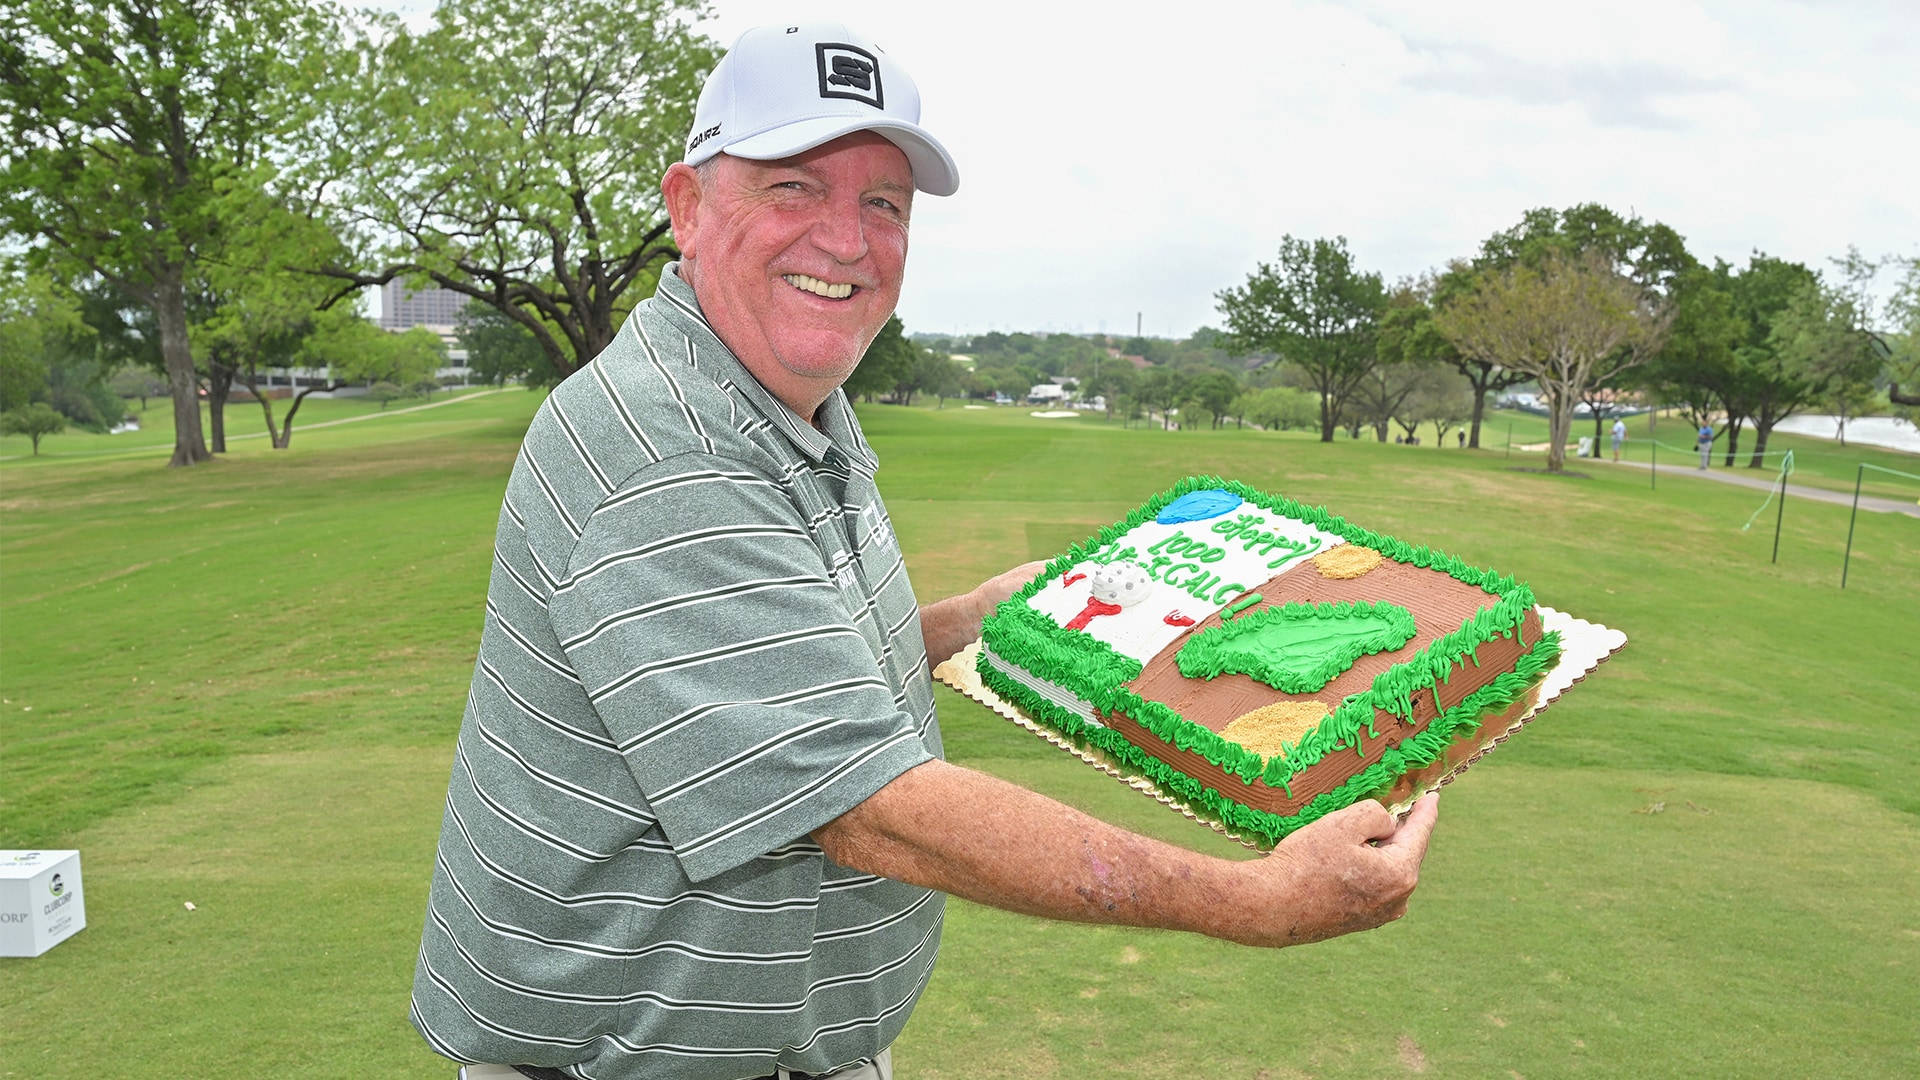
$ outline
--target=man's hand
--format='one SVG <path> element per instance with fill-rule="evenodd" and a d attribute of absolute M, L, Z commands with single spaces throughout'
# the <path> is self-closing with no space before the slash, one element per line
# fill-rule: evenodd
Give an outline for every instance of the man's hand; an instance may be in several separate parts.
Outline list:
<path fill-rule="evenodd" d="M 1035 560 L 997 575 L 964 594 L 921 607 L 922 630 L 930 665 L 935 665 L 955 654 L 979 636 L 982 620 L 1000 604 L 1044 570 L 1047 563 Z"/>
<path fill-rule="evenodd" d="M 1243 913 L 1244 926 L 1227 923 L 1206 932 L 1248 944 L 1274 946 L 1300 944 L 1376 927 L 1404 916 L 1437 818 L 1437 793 L 1419 800 L 1402 820 L 1397 820 L 1373 799 L 1347 807 L 1289 835 L 1264 860 L 1243 864 L 1271 893 L 1271 903 Z"/>
<path fill-rule="evenodd" d="M 982 607 L 982 618 L 1045 570 L 1046 561 L 1031 561 L 999 574 L 976 587 L 972 592 L 976 603 Z"/>

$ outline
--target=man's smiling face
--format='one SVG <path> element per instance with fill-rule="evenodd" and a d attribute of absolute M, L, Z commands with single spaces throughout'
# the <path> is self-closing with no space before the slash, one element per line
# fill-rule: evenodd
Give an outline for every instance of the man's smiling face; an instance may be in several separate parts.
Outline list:
<path fill-rule="evenodd" d="M 717 335 L 768 389 L 806 419 L 851 372 L 897 304 L 905 262 L 913 180 L 905 154 L 882 136 L 859 131 L 790 158 L 762 162 L 720 155 L 698 172 L 682 164 L 670 169 L 663 183 L 686 276 Z"/>

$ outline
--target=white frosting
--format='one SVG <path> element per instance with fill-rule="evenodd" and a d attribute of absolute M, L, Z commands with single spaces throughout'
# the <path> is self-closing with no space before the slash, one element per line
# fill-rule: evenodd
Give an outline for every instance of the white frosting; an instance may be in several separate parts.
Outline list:
<path fill-rule="evenodd" d="M 1144 664 L 1192 627 L 1248 591 L 1257 591 L 1265 582 L 1316 554 L 1345 542 L 1343 538 L 1245 502 L 1238 508 L 1216 518 L 1166 525 L 1150 520 L 1135 527 L 1095 557 L 1135 552 L 1125 560 L 1139 564 L 1143 575 L 1151 571 L 1143 599 L 1123 604 L 1120 613 L 1091 617 L 1084 631 Z M 1109 567 L 1089 559 L 1076 565 L 1029 598 L 1028 604 L 1064 627 L 1086 608 L 1097 572 Z M 1230 537 L 1216 530 L 1216 525 L 1238 526 L 1244 515 L 1256 516 L 1255 529 L 1301 546 L 1297 554 L 1284 545 L 1248 544 L 1248 535 Z M 1212 579 L 1198 597 L 1180 587 L 1203 579 Z M 1172 625 L 1165 620 L 1174 613 L 1192 620 L 1192 624 Z M 1190 542 L 1182 552 L 1176 533 Z M 1100 576 L 1105 580 L 1119 576 L 1117 570 Z M 1109 563 L 1116 569 L 1121 560 L 1114 558 Z M 1082 574 L 1068 586 L 1061 583 Z"/>
<path fill-rule="evenodd" d="M 1033 692 L 1074 714 L 1087 724 L 1098 727 L 1106 726 L 1096 714 L 1090 702 L 1053 683 L 1043 680 L 1021 668 L 1006 661 L 983 643 L 982 652 L 994 669 Z"/>

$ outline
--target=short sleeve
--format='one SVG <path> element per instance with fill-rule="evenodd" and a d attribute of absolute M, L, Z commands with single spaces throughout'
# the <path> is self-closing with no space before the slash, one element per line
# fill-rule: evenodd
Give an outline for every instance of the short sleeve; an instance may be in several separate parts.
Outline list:
<path fill-rule="evenodd" d="M 648 466 L 601 503 L 584 525 L 565 577 L 552 594 L 548 614 L 562 647 L 691 880 L 701 881 L 809 833 L 851 809 L 901 773 L 931 758 L 835 584 L 807 521 L 776 483 L 728 459 L 689 453 Z"/>

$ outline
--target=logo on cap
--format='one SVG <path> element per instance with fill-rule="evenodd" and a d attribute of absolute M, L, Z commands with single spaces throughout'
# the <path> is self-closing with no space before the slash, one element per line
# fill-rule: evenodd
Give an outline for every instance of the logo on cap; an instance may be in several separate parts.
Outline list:
<path fill-rule="evenodd" d="M 816 51 L 820 96 L 824 98 L 845 98 L 864 102 L 876 108 L 884 108 L 883 88 L 877 60 L 871 53 L 852 44 L 816 43 Z"/>

